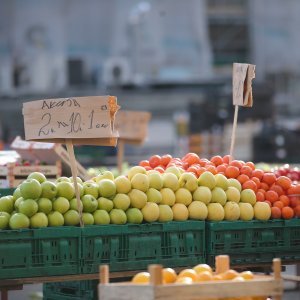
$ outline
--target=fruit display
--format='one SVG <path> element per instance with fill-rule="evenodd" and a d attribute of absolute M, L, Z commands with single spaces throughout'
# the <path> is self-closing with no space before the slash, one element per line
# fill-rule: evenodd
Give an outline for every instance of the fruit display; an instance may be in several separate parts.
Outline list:
<path fill-rule="evenodd" d="M 240 220 L 248 221 L 254 219 L 265 221 L 271 218 L 281 218 L 288 219 L 300 216 L 300 184 L 294 184 L 287 176 L 277 176 L 271 172 L 265 172 L 256 168 L 252 162 L 246 162 L 235 160 L 229 161 L 229 156 L 214 156 L 209 160 L 199 158 L 195 153 L 189 153 L 181 159 L 173 158 L 169 155 L 162 156 L 154 155 L 147 161 L 142 161 L 139 166 L 135 166 L 129 169 L 126 175 L 121 175 L 115 178 L 111 171 L 106 171 L 85 182 L 77 178 L 80 194 L 84 225 L 117 224 L 151 222 L 184 221 L 189 219 L 198 220 L 220 221 L 225 220 L 231 221 Z M 68 225 L 75 226 L 79 224 L 80 220 L 74 186 L 72 178 L 64 177 L 57 178 L 55 182 L 48 181 L 45 175 L 40 172 L 32 172 L 16 189 L 13 195 L 0 197 L 0 229 L 9 228 L 13 229 Z"/>

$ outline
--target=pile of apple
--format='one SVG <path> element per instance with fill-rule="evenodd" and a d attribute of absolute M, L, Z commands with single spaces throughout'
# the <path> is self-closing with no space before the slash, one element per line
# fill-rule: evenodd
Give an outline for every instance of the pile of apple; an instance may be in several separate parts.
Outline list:
<path fill-rule="evenodd" d="M 214 156 L 209 160 L 205 158 L 200 158 L 196 153 L 189 153 L 181 158 L 174 158 L 169 154 L 161 156 L 157 155 L 153 155 L 147 160 L 141 161 L 139 165 L 143 166 L 147 170 L 156 170 L 162 173 L 167 172 L 171 168 L 176 167 L 182 172 L 188 172 L 192 173 L 199 179 L 202 173 L 208 171 L 215 175 L 218 174 L 224 175 L 229 180 L 236 179 L 241 185 L 242 189 L 251 189 L 255 193 L 257 201 L 267 203 L 271 208 L 271 217 L 275 219 L 280 218 L 289 219 L 295 217 L 300 217 L 300 185 L 299 181 L 300 175 L 298 168 L 291 169 L 288 164 L 270 171 L 265 171 L 259 168 L 256 168 L 253 162 L 246 162 L 238 160 L 232 160 L 229 155 L 222 156 Z"/>

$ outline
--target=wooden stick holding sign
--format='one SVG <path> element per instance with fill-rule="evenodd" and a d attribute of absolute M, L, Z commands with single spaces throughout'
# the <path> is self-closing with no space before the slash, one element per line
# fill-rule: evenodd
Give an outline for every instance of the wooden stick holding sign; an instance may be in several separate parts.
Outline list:
<path fill-rule="evenodd" d="M 248 64 L 234 63 L 233 66 L 233 105 L 235 106 L 233 126 L 231 139 L 230 152 L 230 161 L 233 157 L 236 131 L 237 124 L 239 106 L 248 107 L 252 107 L 253 103 L 252 86 L 252 81 L 255 77 L 255 65 Z"/>
<path fill-rule="evenodd" d="M 40 100 L 28 102 L 23 104 L 23 110 L 25 133 L 26 140 L 30 140 L 44 142 L 53 142 L 66 143 L 69 156 L 70 164 L 79 211 L 80 217 L 80 225 L 83 226 L 82 217 L 82 211 L 80 203 L 80 196 L 77 181 L 77 168 L 73 145 L 74 144 L 101 145 L 106 146 L 116 146 L 118 134 L 114 129 L 114 121 L 116 112 L 119 108 L 116 98 L 111 96 L 96 96 L 94 97 L 87 97 L 69 98 Z"/>
<path fill-rule="evenodd" d="M 116 116 L 115 126 L 119 133 L 118 147 L 117 158 L 118 169 L 119 173 L 122 173 L 122 169 L 124 157 L 124 148 L 126 143 L 130 144 L 141 145 L 145 140 L 147 136 L 148 132 L 148 124 L 151 118 L 151 114 L 149 112 L 139 111 L 125 111 L 120 110 Z"/>

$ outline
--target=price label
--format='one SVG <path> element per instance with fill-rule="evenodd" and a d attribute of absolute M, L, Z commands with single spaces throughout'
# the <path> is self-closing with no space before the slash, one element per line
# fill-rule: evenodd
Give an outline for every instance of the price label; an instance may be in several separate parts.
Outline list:
<path fill-rule="evenodd" d="M 84 97 L 40 100 L 29 102 L 23 104 L 23 110 L 25 133 L 25 140 L 57 142 L 63 142 L 67 139 L 72 139 L 74 144 L 116 145 L 117 135 L 114 129 L 114 124 L 115 114 L 119 108 L 116 98 L 111 96 L 94 96 L 92 97 Z"/>
<path fill-rule="evenodd" d="M 144 142 L 145 138 L 147 137 L 148 131 L 148 123 L 151 118 L 151 114 L 149 112 L 137 111 L 132 111 L 120 110 L 116 115 L 116 119 L 115 126 L 119 133 L 119 138 L 123 140 L 128 143 L 140 143 Z"/>
<path fill-rule="evenodd" d="M 234 63 L 233 66 L 233 105 L 235 105 L 247 107 L 252 107 L 253 103 L 252 86 L 252 81 L 255 77 L 255 65 L 248 64 Z"/>

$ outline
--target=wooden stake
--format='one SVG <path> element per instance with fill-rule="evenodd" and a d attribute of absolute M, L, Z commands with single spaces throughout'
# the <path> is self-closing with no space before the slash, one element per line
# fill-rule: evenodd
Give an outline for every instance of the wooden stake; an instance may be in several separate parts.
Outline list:
<path fill-rule="evenodd" d="M 283 279 L 281 277 L 281 260 L 279 258 L 275 258 L 274 260 L 273 258 L 273 268 L 274 276 L 275 280 L 279 280 Z M 283 298 L 280 296 L 276 296 L 275 295 L 274 300 L 280 300 Z"/>
<path fill-rule="evenodd" d="M 70 163 L 73 180 L 75 191 L 77 202 L 78 209 L 80 218 L 80 226 L 83 227 L 84 227 L 83 221 L 82 218 L 82 208 L 80 199 L 80 195 L 78 186 L 77 181 L 77 170 L 76 161 L 75 157 L 73 144 L 71 139 L 67 139 L 66 141 L 66 145 L 70 160 Z"/>
<path fill-rule="evenodd" d="M 120 138 L 118 142 L 117 157 L 117 162 L 119 174 L 122 174 L 124 155 L 124 141 L 121 139 Z"/>
<path fill-rule="evenodd" d="M 101 284 L 108 284 L 109 282 L 109 266 L 107 265 L 100 265 L 99 270 L 100 275 L 99 279 Z"/>
<path fill-rule="evenodd" d="M 226 271 L 230 269 L 230 263 L 229 256 L 227 255 L 218 255 L 220 256 L 216 256 L 215 258 L 216 274 L 220 274 L 225 272 Z"/>
<path fill-rule="evenodd" d="M 162 283 L 162 267 L 163 266 L 154 264 L 155 265 L 149 265 L 148 270 L 150 274 L 150 283 L 153 285 L 161 285 Z"/>
<path fill-rule="evenodd" d="M 230 163 L 233 157 L 234 148 L 235 144 L 235 139 L 237 123 L 238 116 L 238 112 L 239 106 L 237 105 L 235 105 L 234 118 L 232 132 L 231 138 L 230 153 Z"/>

